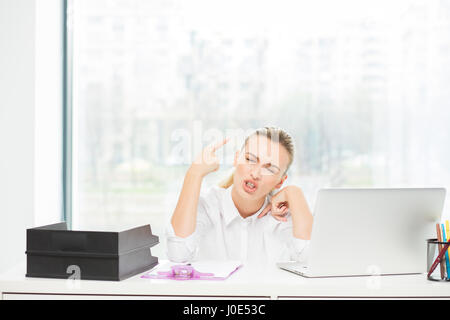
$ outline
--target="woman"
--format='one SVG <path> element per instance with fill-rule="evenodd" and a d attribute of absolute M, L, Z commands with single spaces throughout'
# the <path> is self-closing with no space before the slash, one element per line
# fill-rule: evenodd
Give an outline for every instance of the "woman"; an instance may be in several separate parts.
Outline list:
<path fill-rule="evenodd" d="M 170 260 L 176 262 L 186 262 L 200 259 L 211 260 L 219 259 L 263 263 L 285 260 L 295 260 L 300 261 L 306 258 L 307 244 L 311 234 L 313 218 L 301 189 L 292 185 L 281 188 L 287 177 L 286 173 L 293 160 L 294 150 L 292 139 L 284 130 L 273 127 L 265 127 L 257 130 L 247 137 L 241 150 L 236 152 L 233 165 L 235 170 L 232 175 L 218 186 L 214 186 L 205 194 L 200 194 L 202 180 L 206 175 L 219 169 L 219 161 L 214 153 L 226 143 L 228 139 L 206 147 L 187 171 L 177 205 L 167 229 L 167 255 Z M 280 189 L 274 196 L 273 193 L 276 189 Z"/>

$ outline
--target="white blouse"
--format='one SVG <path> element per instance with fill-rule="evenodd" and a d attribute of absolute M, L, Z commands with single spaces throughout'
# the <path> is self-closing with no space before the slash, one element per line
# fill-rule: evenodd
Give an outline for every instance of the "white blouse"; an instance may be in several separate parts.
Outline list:
<path fill-rule="evenodd" d="M 170 221 L 166 229 L 167 253 L 168 259 L 174 262 L 185 262 L 199 260 L 237 260 L 254 263 L 273 263 L 290 260 L 301 261 L 306 261 L 309 241 L 293 237 L 292 217 L 288 209 L 287 222 L 277 220 L 269 213 L 261 218 L 257 218 L 258 214 L 264 209 L 270 200 L 271 196 L 267 196 L 262 207 L 252 215 L 246 218 L 242 217 L 235 206 L 231 196 L 232 187 L 225 189 L 214 185 L 205 193 L 201 192 L 199 199 L 196 228 L 193 234 L 185 238 L 176 236 Z"/>

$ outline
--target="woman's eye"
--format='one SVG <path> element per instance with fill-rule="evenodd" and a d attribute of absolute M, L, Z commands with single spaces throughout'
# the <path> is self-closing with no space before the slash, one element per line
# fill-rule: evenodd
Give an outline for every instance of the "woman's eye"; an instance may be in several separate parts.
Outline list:
<path fill-rule="evenodd" d="M 265 171 L 266 169 L 267 174 L 274 175 L 278 173 L 278 170 L 276 168 L 270 167 L 264 167 Z"/>
<path fill-rule="evenodd" d="M 250 162 L 255 162 L 255 160 L 251 159 L 247 157 L 246 156 L 246 160 Z"/>
<path fill-rule="evenodd" d="M 264 168 L 272 174 L 274 174 L 275 173 L 274 169 L 270 168 Z"/>

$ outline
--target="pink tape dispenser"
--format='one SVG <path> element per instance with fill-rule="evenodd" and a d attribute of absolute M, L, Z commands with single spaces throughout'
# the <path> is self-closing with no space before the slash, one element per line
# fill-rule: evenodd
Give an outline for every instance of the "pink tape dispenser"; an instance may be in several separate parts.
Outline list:
<path fill-rule="evenodd" d="M 203 273 L 196 270 L 190 265 L 187 265 L 177 265 L 171 266 L 170 271 L 158 271 L 157 274 L 145 274 L 142 278 L 162 279 L 185 280 L 209 280 L 214 279 L 214 273 Z"/>

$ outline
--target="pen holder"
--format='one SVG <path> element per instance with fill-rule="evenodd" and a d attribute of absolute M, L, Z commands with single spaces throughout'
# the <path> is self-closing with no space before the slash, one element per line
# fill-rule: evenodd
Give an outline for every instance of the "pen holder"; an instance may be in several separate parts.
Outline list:
<path fill-rule="evenodd" d="M 450 258 L 450 249 L 449 242 L 440 242 L 436 239 L 427 239 L 427 279 L 434 281 L 450 281 L 450 277 L 449 273 L 450 265 L 448 258 Z M 446 246 L 448 250 L 444 250 Z M 439 260 L 439 256 L 441 257 Z"/>

